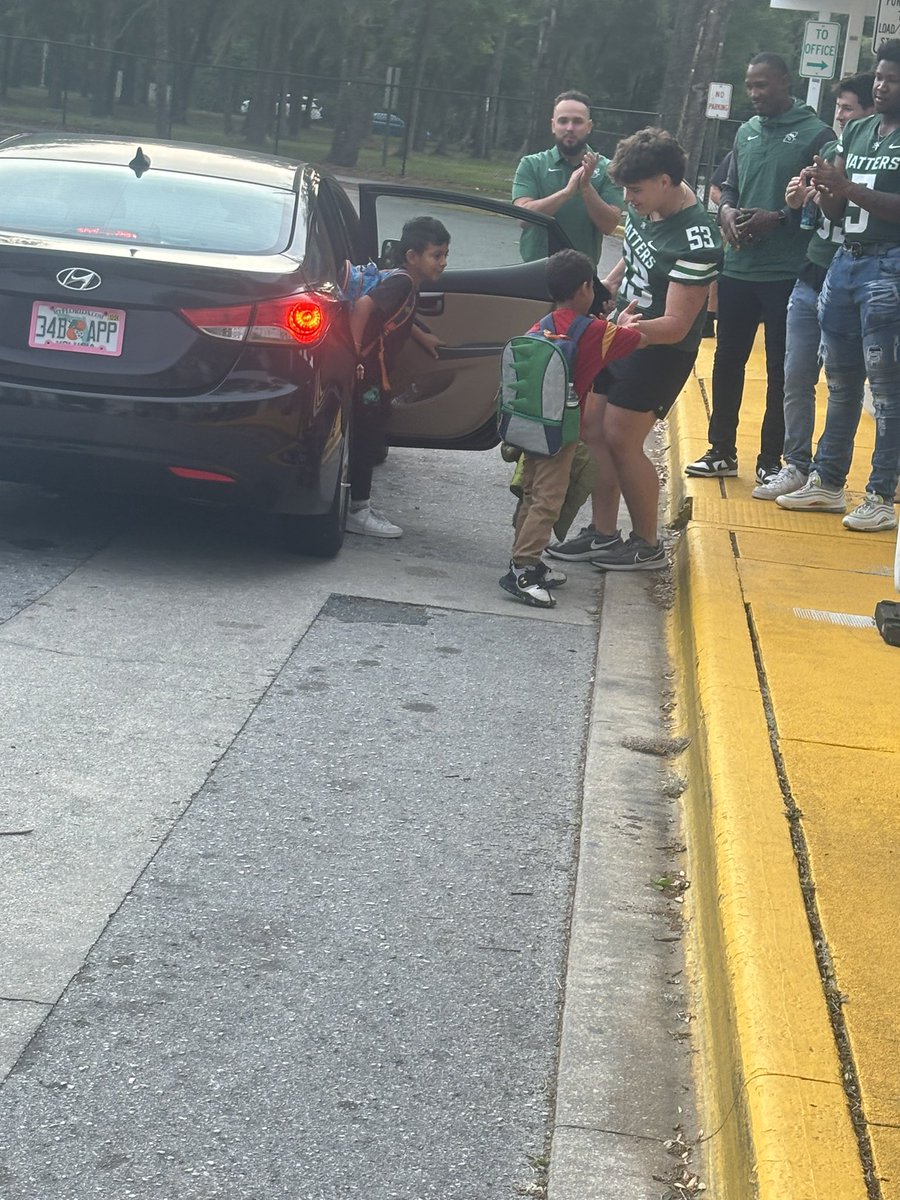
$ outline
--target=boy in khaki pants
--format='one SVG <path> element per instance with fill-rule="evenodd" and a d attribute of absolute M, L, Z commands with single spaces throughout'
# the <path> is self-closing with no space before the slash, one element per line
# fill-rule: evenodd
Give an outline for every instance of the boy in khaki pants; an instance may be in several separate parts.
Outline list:
<path fill-rule="evenodd" d="M 565 574 L 551 569 L 542 559 L 567 491 L 571 466 L 578 442 L 573 441 L 551 457 L 525 452 L 522 483 L 523 495 L 517 518 L 509 571 L 499 581 L 502 588 L 522 603 L 550 609 L 556 603 L 550 590 L 566 582 Z M 552 256 L 547 263 L 547 288 L 554 302 L 553 321 L 556 334 L 565 334 L 576 317 L 588 315 L 594 299 L 594 268 L 586 256 L 574 250 L 563 250 Z M 644 335 L 634 329 L 620 329 L 600 318 L 593 318 L 581 336 L 575 353 L 572 379 L 581 407 L 595 377 L 610 363 L 647 344 Z"/>

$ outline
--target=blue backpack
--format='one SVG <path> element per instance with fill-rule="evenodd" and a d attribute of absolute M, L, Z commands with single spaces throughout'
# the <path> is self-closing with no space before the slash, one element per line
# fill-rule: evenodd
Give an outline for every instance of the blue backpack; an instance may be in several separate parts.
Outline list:
<path fill-rule="evenodd" d="M 554 456 L 566 445 L 578 440 L 580 433 L 580 405 L 573 386 L 574 360 L 579 340 L 592 321 L 588 316 L 576 316 L 565 335 L 556 332 L 553 315 L 549 313 L 535 330 L 512 338 L 504 347 L 501 357 L 501 382 L 498 397 L 498 433 L 505 443 L 526 452 L 543 456 Z"/>
<path fill-rule="evenodd" d="M 379 268 L 376 263 L 370 261 L 362 265 L 356 265 L 347 260 L 339 284 L 342 299 L 352 304 L 372 291 L 376 285 L 386 278 L 400 274 L 408 276 L 408 272 L 400 268 L 387 270 Z M 396 312 L 384 318 L 379 332 L 370 344 L 361 348 L 359 357 L 366 358 L 376 349 L 381 372 L 381 384 L 384 391 L 390 387 L 384 360 L 384 339 L 409 320 L 417 306 L 417 291 L 414 286 Z"/>

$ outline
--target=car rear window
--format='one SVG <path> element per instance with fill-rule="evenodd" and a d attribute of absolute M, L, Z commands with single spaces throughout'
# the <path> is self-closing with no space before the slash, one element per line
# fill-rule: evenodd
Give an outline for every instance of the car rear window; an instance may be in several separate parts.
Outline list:
<path fill-rule="evenodd" d="M 292 190 L 221 178 L 150 169 L 138 178 L 130 168 L 116 165 L 0 158 L 0 229 L 47 235 L 113 240 L 127 244 L 246 254 L 277 253 L 291 243 L 297 197 Z"/>

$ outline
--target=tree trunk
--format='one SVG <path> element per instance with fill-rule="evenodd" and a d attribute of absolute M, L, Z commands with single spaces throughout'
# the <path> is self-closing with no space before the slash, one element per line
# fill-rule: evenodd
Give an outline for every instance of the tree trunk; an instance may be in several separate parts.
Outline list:
<path fill-rule="evenodd" d="M 271 3 L 264 8 L 257 48 L 257 68 L 252 85 L 251 103 L 245 126 L 245 140 L 250 146 L 261 147 L 265 146 L 275 110 L 276 97 L 280 89 L 280 82 L 276 73 L 283 69 L 286 49 L 284 34 L 286 17 L 286 7 L 284 0 L 280 3 Z"/>
<path fill-rule="evenodd" d="M 528 130 L 525 141 L 520 150 L 521 155 L 535 152 L 545 147 L 548 137 L 547 129 L 551 113 L 552 100 L 558 89 L 551 72 L 553 43 L 561 0 L 545 0 L 544 13 L 540 21 L 533 79 L 534 83 Z"/>
<path fill-rule="evenodd" d="M 207 0 L 206 6 L 199 18 L 193 40 L 184 58 L 180 57 L 173 70 L 172 121 L 177 122 L 185 122 L 190 105 L 194 78 L 197 63 L 203 59 L 208 51 L 208 43 L 213 21 L 221 11 L 221 0 Z M 176 18 L 179 35 L 184 23 L 183 10 L 176 12 Z M 180 36 L 176 36 L 176 44 L 181 46 L 184 39 Z"/>
<path fill-rule="evenodd" d="M 414 57 L 415 65 L 412 90 L 412 97 L 406 135 L 408 149 L 424 148 L 424 138 L 417 137 L 419 121 L 421 89 L 428 63 L 433 25 L 432 23 L 433 7 L 430 3 L 424 5 L 421 11 L 417 33 Z"/>
<path fill-rule="evenodd" d="M 492 53 L 485 77 L 485 87 L 486 95 L 479 116 L 478 130 L 476 134 L 474 156 L 481 159 L 489 159 L 495 143 L 498 104 L 507 44 L 508 26 L 504 24 L 500 29 L 495 39 Z"/>
<path fill-rule="evenodd" d="M 695 179 L 706 128 L 705 106 L 708 89 L 717 72 L 728 20 L 736 0 L 685 0 L 678 12 L 660 104 L 664 127 L 675 132 L 688 157 L 688 178 Z"/>
<path fill-rule="evenodd" d="M 370 128 L 373 99 L 370 88 L 359 82 L 364 76 L 367 43 L 369 39 L 369 24 L 365 12 L 359 9 L 345 26 L 349 31 L 341 69 L 342 81 L 337 101 L 334 132 L 326 161 L 337 166 L 354 167 L 358 160 L 360 147 Z"/>
<path fill-rule="evenodd" d="M 171 32 L 169 0 L 156 0 L 155 25 L 156 58 L 155 69 L 156 94 L 155 99 L 155 131 L 158 137 L 168 137 L 171 131 L 170 116 L 170 82 Z"/>

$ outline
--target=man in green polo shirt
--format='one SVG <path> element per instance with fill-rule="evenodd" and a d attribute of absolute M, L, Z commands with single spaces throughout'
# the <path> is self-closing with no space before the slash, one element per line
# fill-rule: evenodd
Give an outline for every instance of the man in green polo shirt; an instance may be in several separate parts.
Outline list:
<path fill-rule="evenodd" d="M 523 157 L 517 167 L 512 190 L 513 204 L 555 217 L 576 248 L 596 264 L 601 256 L 602 235 L 614 232 L 621 218 L 623 193 L 607 176 L 608 160 L 591 149 L 587 142 L 593 127 L 589 98 L 582 92 L 570 90 L 562 93 L 555 99 L 551 127 L 556 143 L 551 149 Z M 547 257 L 548 250 L 545 232 L 532 225 L 522 231 L 519 252 L 525 262 Z"/>

